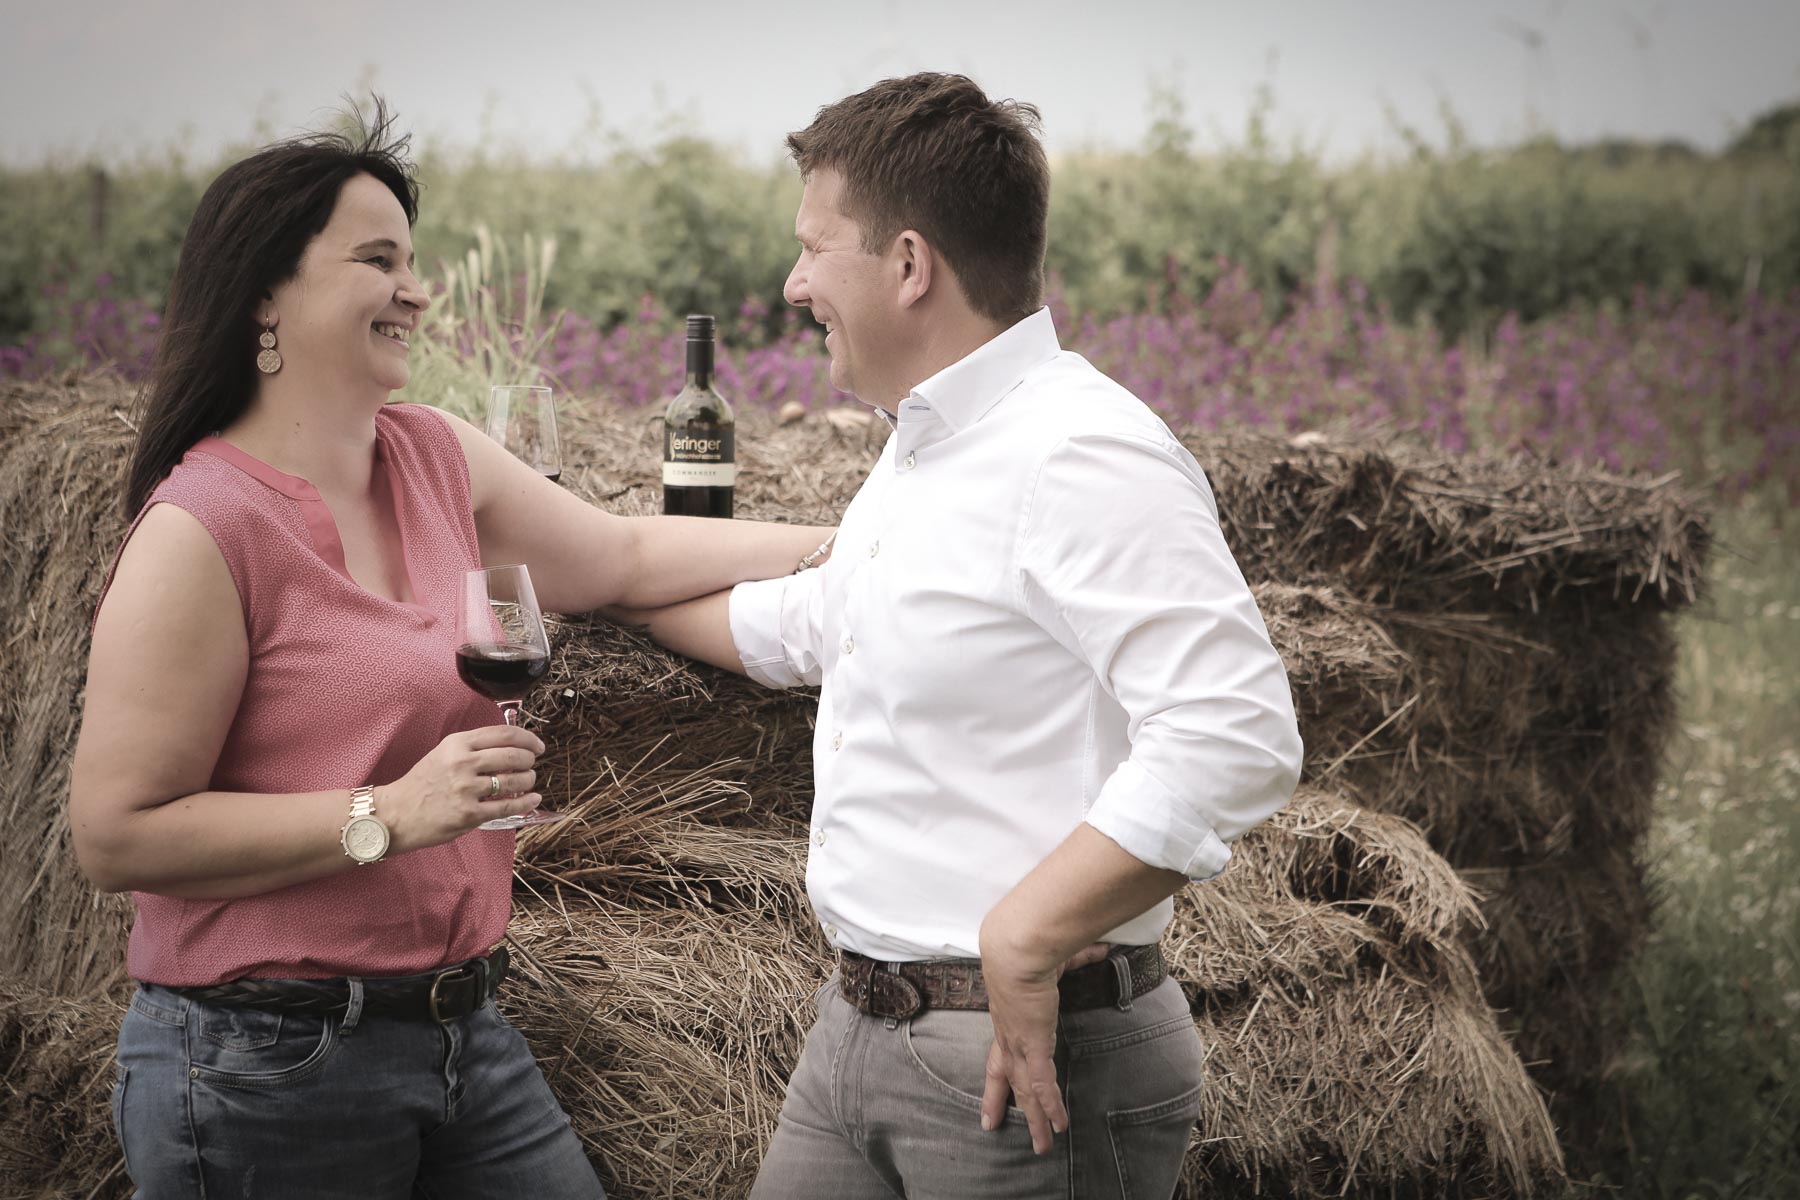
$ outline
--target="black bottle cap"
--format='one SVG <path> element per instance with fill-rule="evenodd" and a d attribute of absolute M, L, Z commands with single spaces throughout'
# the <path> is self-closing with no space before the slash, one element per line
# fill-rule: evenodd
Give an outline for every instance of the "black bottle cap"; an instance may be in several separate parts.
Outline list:
<path fill-rule="evenodd" d="M 715 336 L 715 319 L 712 315 L 691 314 L 686 318 L 687 328 L 687 338 L 691 341 L 713 341 Z"/>

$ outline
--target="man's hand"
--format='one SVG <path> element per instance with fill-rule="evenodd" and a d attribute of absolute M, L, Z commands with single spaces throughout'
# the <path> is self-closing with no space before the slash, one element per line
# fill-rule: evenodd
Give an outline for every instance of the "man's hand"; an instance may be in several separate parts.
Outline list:
<path fill-rule="evenodd" d="M 1095 941 L 1166 898 L 1188 882 L 1182 874 L 1147 866 L 1090 825 L 1083 824 L 999 901 L 981 923 L 979 945 L 995 1036 L 988 1060 L 982 1104 L 982 1128 L 994 1131 L 1004 1123 L 1008 1090 L 1027 1117 L 1035 1152 L 1049 1154 L 1055 1134 L 1067 1131 L 1069 1118 L 1056 1078 L 1054 1060 L 1059 1002 L 1057 982 L 1063 972 L 1104 959 L 1111 948 Z"/>
<path fill-rule="evenodd" d="M 1044 1155 L 1051 1152 L 1055 1134 L 1067 1132 L 1069 1117 L 1057 1082 L 1054 1061 L 1059 1000 L 1057 982 L 1063 972 L 1104 959 L 1111 947 L 1101 943 L 1091 944 L 1064 962 L 1046 966 L 1011 940 L 997 912 L 982 926 L 982 960 L 995 1036 L 988 1058 L 981 1118 L 983 1130 L 998 1130 L 1005 1120 L 1009 1092 L 1026 1115 L 1035 1154 Z"/>

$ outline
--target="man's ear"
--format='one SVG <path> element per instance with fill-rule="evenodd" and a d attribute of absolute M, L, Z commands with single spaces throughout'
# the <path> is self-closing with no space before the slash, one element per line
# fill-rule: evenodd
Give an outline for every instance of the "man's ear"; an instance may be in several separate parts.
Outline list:
<path fill-rule="evenodd" d="M 908 308 L 923 298 L 931 289 L 935 264 L 935 253 L 927 241 L 916 231 L 908 229 L 901 232 L 894 242 L 895 267 L 899 277 L 898 301 L 902 308 Z"/>

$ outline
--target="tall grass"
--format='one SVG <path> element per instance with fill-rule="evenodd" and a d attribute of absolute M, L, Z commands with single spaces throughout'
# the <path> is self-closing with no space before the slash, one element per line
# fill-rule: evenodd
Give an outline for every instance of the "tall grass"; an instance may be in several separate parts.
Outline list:
<path fill-rule="evenodd" d="M 1800 675 L 1800 540 L 1782 498 L 1766 498 L 1725 514 L 1708 602 L 1681 619 L 1681 724 L 1657 799 L 1659 816 L 1651 838 L 1651 870 L 1658 902 L 1652 934 L 1619 995 L 1632 1041 L 1619 1076 L 1618 1155 L 1596 1182 L 1648 1200 L 1726 1197 L 1784 1199 L 1800 1196 Z"/>

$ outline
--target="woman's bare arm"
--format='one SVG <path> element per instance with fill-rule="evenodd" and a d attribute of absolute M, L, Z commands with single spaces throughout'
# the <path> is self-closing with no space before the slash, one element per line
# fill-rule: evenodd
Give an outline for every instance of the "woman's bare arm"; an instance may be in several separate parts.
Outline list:
<path fill-rule="evenodd" d="M 450 415 L 468 463 L 483 564 L 527 563 L 540 604 L 550 612 L 586 612 L 605 607 L 653 609 L 705 596 L 744 581 L 789 573 L 831 533 L 829 528 L 737 520 L 659 516 L 626 518 L 602 510 L 543 478 L 469 423 Z"/>

